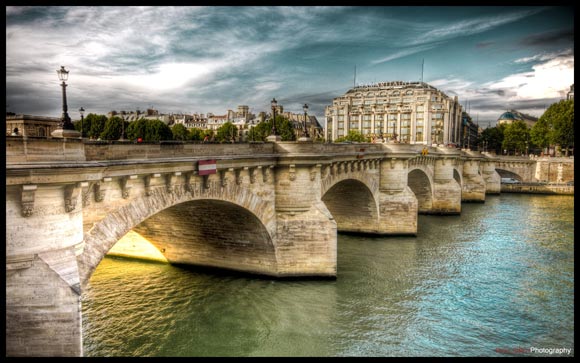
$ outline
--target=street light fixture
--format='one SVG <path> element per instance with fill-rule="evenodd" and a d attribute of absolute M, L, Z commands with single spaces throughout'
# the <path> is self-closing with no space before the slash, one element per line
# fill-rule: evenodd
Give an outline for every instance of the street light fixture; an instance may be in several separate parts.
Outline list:
<path fill-rule="evenodd" d="M 66 98 L 66 82 L 68 79 L 69 71 L 67 71 L 63 65 L 59 70 L 56 71 L 59 78 L 62 82 L 61 84 L 62 88 L 62 94 L 63 112 L 60 123 L 58 128 L 51 133 L 52 137 L 73 138 L 81 137 L 81 133 L 75 130 L 75 129 L 68 114 L 68 108 Z"/>
<path fill-rule="evenodd" d="M 310 141 L 310 139 L 306 121 L 307 119 L 307 115 L 308 105 L 306 104 L 305 103 L 303 107 L 304 113 L 304 125 L 303 136 L 298 140 L 301 141 Z"/>
<path fill-rule="evenodd" d="M 56 71 L 60 80 L 62 81 L 62 93 L 63 113 L 61 119 L 61 128 L 68 130 L 74 130 L 74 127 L 68 114 L 68 109 L 66 95 L 66 82 L 68 78 L 69 71 L 65 70 L 65 66 L 61 66 L 60 70 Z"/>
<path fill-rule="evenodd" d="M 82 106 L 79 110 L 79 111 L 81 118 L 81 139 L 83 136 L 83 125 L 84 115 L 84 111 L 85 111 L 83 107 Z"/>
<path fill-rule="evenodd" d="M 277 102 L 274 97 L 271 102 L 272 112 L 273 117 L 272 119 L 272 123 L 273 125 L 271 131 L 271 136 L 270 134 L 267 138 L 267 142 L 268 141 L 274 142 L 281 141 L 281 137 L 277 134 L 276 123 L 275 119 L 276 115 Z"/>

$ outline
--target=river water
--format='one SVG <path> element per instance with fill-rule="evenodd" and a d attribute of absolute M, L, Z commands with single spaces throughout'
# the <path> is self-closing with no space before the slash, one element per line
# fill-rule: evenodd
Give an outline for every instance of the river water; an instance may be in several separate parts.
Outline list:
<path fill-rule="evenodd" d="M 574 355 L 574 196 L 503 194 L 487 196 L 485 204 L 463 204 L 460 216 L 419 216 L 417 237 L 368 237 L 338 234 L 338 274 L 336 280 L 276 280 L 247 275 L 172 266 L 167 264 L 109 257 L 101 262 L 83 294 L 83 343 L 85 356 L 541 356 Z M 570 354 L 557 352 L 562 348 L 572 349 Z"/>

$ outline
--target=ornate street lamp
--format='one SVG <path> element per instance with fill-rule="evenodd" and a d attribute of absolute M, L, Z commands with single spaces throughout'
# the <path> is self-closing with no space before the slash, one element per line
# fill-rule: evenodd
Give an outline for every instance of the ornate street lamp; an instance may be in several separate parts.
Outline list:
<path fill-rule="evenodd" d="M 69 116 L 67 112 L 68 111 L 66 95 L 66 82 L 68 78 L 69 71 L 65 70 L 64 66 L 61 66 L 61 69 L 56 71 L 60 80 L 62 81 L 62 93 L 63 113 L 61 119 L 61 128 L 69 130 L 74 130 L 74 127 Z"/>
<path fill-rule="evenodd" d="M 271 102 L 272 112 L 273 117 L 272 122 L 273 125 L 271 131 L 271 136 L 270 134 L 267 138 L 267 142 L 268 141 L 274 142 L 281 141 L 281 137 L 277 134 L 276 123 L 275 119 L 276 113 L 277 102 L 274 97 Z"/>
<path fill-rule="evenodd" d="M 304 126 L 303 135 L 300 139 L 299 137 L 299 141 L 310 141 L 310 139 L 306 121 L 307 119 L 307 115 L 308 105 L 306 104 L 305 103 L 303 107 L 304 113 Z"/>
<path fill-rule="evenodd" d="M 83 107 L 82 106 L 79 110 L 79 111 L 81 118 L 81 139 L 83 136 L 83 125 L 84 115 L 84 111 L 85 111 Z"/>
<path fill-rule="evenodd" d="M 67 111 L 68 111 L 67 103 L 66 98 L 66 82 L 68 78 L 69 71 L 65 70 L 64 66 L 60 66 L 62 67 L 56 71 L 59 78 L 62 82 L 62 94 L 63 112 L 60 123 L 58 128 L 51 133 L 52 137 L 73 138 L 77 138 L 81 136 L 81 133 L 75 130 Z"/>

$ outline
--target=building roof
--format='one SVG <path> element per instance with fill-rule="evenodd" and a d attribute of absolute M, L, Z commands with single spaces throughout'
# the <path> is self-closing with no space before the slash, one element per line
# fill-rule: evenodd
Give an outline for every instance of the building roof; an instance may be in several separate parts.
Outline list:
<path fill-rule="evenodd" d="M 534 122 L 538 120 L 537 118 L 520 112 L 516 110 L 509 110 L 505 112 L 498 118 L 498 121 L 504 120 L 515 121 L 519 120 L 524 121 L 530 121 Z"/>

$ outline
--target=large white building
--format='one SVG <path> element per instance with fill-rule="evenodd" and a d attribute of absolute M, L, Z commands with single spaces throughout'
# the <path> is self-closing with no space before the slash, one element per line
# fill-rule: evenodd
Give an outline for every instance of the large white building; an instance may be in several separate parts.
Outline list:
<path fill-rule="evenodd" d="M 457 96 L 451 98 L 439 90 L 423 82 L 410 82 L 394 81 L 354 87 L 341 96 L 334 99 L 332 105 L 325 108 L 326 125 L 325 130 L 325 136 L 328 140 L 333 141 L 348 134 L 349 130 L 357 130 L 362 134 L 370 137 L 375 136 L 398 142 L 425 144 L 459 144 L 460 138 L 462 107 L 459 103 Z"/>

